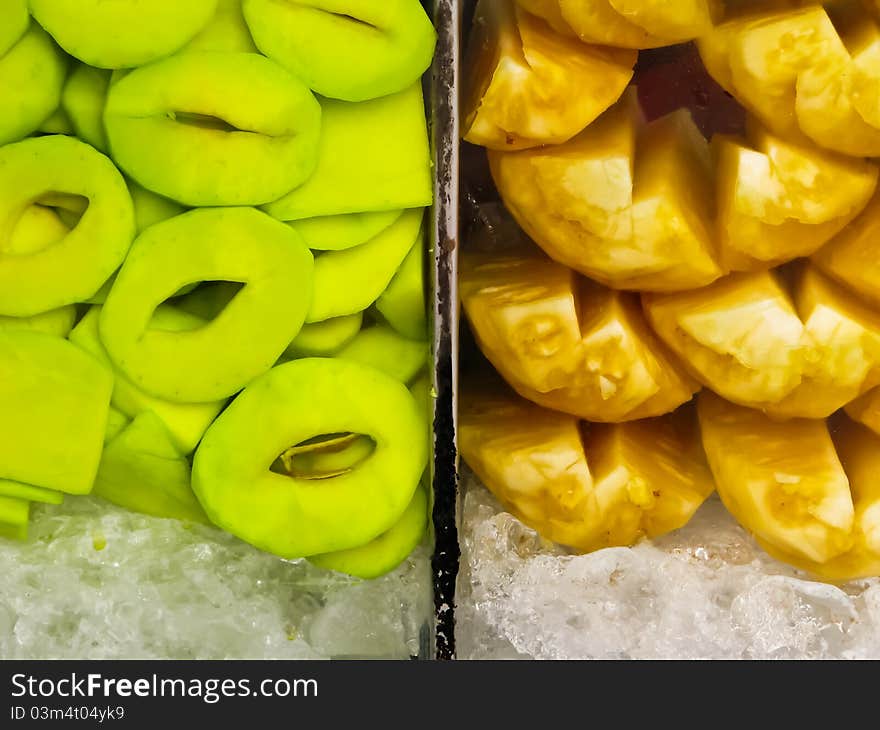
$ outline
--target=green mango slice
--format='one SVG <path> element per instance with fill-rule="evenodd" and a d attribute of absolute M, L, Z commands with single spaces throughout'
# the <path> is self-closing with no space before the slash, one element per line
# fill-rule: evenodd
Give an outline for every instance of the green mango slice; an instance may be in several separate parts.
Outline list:
<path fill-rule="evenodd" d="M 412 247 L 389 285 L 376 302 L 376 308 L 388 324 L 405 336 L 414 339 L 425 340 L 428 334 L 426 315 L 427 308 L 425 295 L 426 283 L 424 277 L 424 261 L 425 251 L 421 237 Z"/>
<path fill-rule="evenodd" d="M 414 242 L 420 235 L 423 210 L 411 209 L 400 216 L 396 222 L 366 243 L 351 249 L 321 253 L 315 260 L 315 285 L 314 296 L 306 321 L 312 323 L 360 312 L 373 304 L 389 284 Z"/>
<path fill-rule="evenodd" d="M 258 53 L 243 15 L 241 0 L 219 0 L 213 19 L 193 39 L 185 48 L 189 50 Z"/>
<path fill-rule="evenodd" d="M 73 328 L 76 318 L 76 306 L 69 305 L 30 317 L 14 317 L 0 316 L 0 331 L 21 330 L 40 332 L 62 338 L 66 338 Z"/>
<path fill-rule="evenodd" d="M 290 226 L 301 236 L 308 247 L 314 250 L 345 250 L 366 243 L 391 225 L 399 218 L 403 211 L 381 211 L 368 213 L 353 213 L 310 218 L 289 222 Z"/>
<path fill-rule="evenodd" d="M 0 537 L 22 541 L 26 540 L 29 516 L 29 502 L 13 497 L 0 496 Z"/>
<path fill-rule="evenodd" d="M 27 31 L 30 21 L 30 17 L 26 0 L 5 0 L 0 5 L 0 58 L 7 53 Z"/>
<path fill-rule="evenodd" d="M 102 152 L 107 152 L 108 146 L 103 120 L 103 115 L 112 72 L 79 63 L 69 76 L 63 90 L 61 100 L 62 107 L 68 116 L 77 135 L 83 140 Z"/>
<path fill-rule="evenodd" d="M 235 206 L 258 205 L 277 199 L 305 181 L 315 169 L 321 125 L 321 107 L 307 87 L 281 67 L 261 55 L 249 53 L 186 52 L 133 71 L 110 86 L 104 117 L 105 127 L 115 162 L 131 177 L 146 188 L 187 206 Z"/>
<path fill-rule="evenodd" d="M 122 262 L 134 237 L 134 216 L 132 203 L 123 179 L 110 160 L 90 146 L 74 138 L 62 136 L 50 136 L 29 139 L 0 148 L 0 314 L 10 316 L 30 316 L 84 300 L 95 294 Z M 27 207 L 54 190 L 88 199 L 88 206 L 75 228 L 54 245 L 22 255 L 10 250 L 16 225 Z"/>
<path fill-rule="evenodd" d="M 301 0 L 295 2 L 278 2 L 274 0 L 243 0 L 244 14 L 258 48 L 307 82 L 315 91 L 323 96 L 350 101 L 360 101 L 384 96 L 400 91 L 418 80 L 431 63 L 436 40 L 436 33 L 419 0 Z"/>
<path fill-rule="evenodd" d="M 108 420 L 104 438 L 105 444 L 114 439 L 131 422 L 131 418 L 121 412 L 112 406 L 111 400 L 111 407 L 108 416 Z"/>
<path fill-rule="evenodd" d="M 213 17 L 218 0 L 119 0 L 30 0 L 31 13 L 67 53 L 85 63 L 99 68 L 110 69 L 139 66 L 169 55 L 180 49 L 200 31 Z"/>
<path fill-rule="evenodd" d="M 178 451 L 160 419 L 153 412 L 147 411 L 138 416 L 115 438 L 105 447 L 95 482 L 94 494 L 126 509 L 158 517 L 210 523 L 191 490 L 190 466 L 186 458 Z"/>
<path fill-rule="evenodd" d="M 310 324 L 306 324 L 285 352 L 285 356 L 290 358 L 313 357 L 326 357 L 334 355 L 353 339 L 361 329 L 363 320 L 363 312 L 358 312 L 354 314 L 334 318 Z"/>
<path fill-rule="evenodd" d="M 373 369 L 338 359 L 307 358 L 279 365 L 248 386 L 212 424 L 195 454 L 192 487 L 212 522 L 257 547 L 288 559 L 358 547 L 382 534 L 397 522 L 409 503 L 429 455 L 419 408 L 404 385 Z M 349 472 L 333 478 L 313 480 L 281 475 L 269 469 L 287 448 L 325 434 L 359 434 L 371 438 L 376 447 L 372 454 Z"/>
<path fill-rule="evenodd" d="M 352 103 L 322 99 L 322 129 L 317 154 L 317 166 L 313 175 L 300 186 L 264 208 L 273 216 L 284 221 L 343 214 L 387 211 L 429 206 L 432 201 L 432 175 L 424 103 L 420 84 L 415 84 L 402 92 L 368 102 Z"/>
<path fill-rule="evenodd" d="M 0 145 L 21 140 L 40 128 L 41 124 L 52 115 L 59 105 L 66 74 L 66 59 L 50 37 L 36 23 L 31 23 L 30 27 L 8 51 L 0 57 Z"/>
<path fill-rule="evenodd" d="M 428 502 L 425 489 L 419 486 L 416 490 L 409 505 L 397 523 L 382 535 L 363 545 L 351 549 L 311 556 L 307 560 L 318 567 L 366 579 L 374 579 L 391 571 L 403 562 L 422 540 L 426 532 L 428 517 Z"/>
<path fill-rule="evenodd" d="M 210 424 L 225 404 L 225 399 L 208 402 L 180 403 L 158 398 L 143 391 L 120 371 L 114 369 L 115 378 L 111 405 L 127 418 L 134 418 L 147 411 L 154 412 L 164 424 L 174 442 L 176 449 L 185 455 L 193 451 Z M 100 306 L 93 306 L 79 322 L 69 337 L 72 342 L 95 356 L 109 367 L 113 368 L 113 364 L 102 343 L 99 334 Z M 204 325 L 204 320 L 182 311 L 170 305 L 161 305 L 156 309 L 150 322 L 151 328 L 166 332 L 182 332 L 194 330 Z"/>
<path fill-rule="evenodd" d="M 287 226 L 252 208 L 216 208 L 194 210 L 150 227 L 136 239 L 100 314 L 99 329 L 101 340 L 115 366 L 138 387 L 156 397 L 176 402 L 201 403 L 225 399 L 271 368 L 302 327 L 313 292 L 313 257 L 297 235 Z M 193 331 L 171 332 L 149 327 L 155 308 L 186 285 L 203 281 L 234 281 L 245 285 L 216 318 Z"/>
<path fill-rule="evenodd" d="M 59 107 L 42 123 L 37 131 L 41 134 L 45 134 L 52 135 L 56 134 L 65 135 L 74 135 L 74 130 L 70 119 L 62 107 Z"/>
<path fill-rule="evenodd" d="M 133 201 L 136 227 L 137 233 L 141 233 L 149 227 L 155 224 L 172 218 L 185 212 L 187 209 L 174 201 L 147 190 L 132 180 L 128 180 L 127 184 Z"/>
<path fill-rule="evenodd" d="M 49 504 L 62 504 L 64 495 L 60 492 L 17 482 L 10 480 L 0 479 L 0 497 L 5 497 L 34 502 Z"/>
<path fill-rule="evenodd" d="M 112 373 L 94 357 L 67 341 L 47 334 L 25 331 L 0 331 L 0 478 L 24 483 L 71 494 L 85 494 L 91 490 L 100 457 L 107 421 L 113 382 Z"/>
<path fill-rule="evenodd" d="M 426 367 L 429 355 L 428 342 L 420 342 L 402 336 L 388 325 L 374 325 L 364 329 L 347 345 L 337 353 L 337 357 L 374 368 L 390 376 L 403 383 L 409 383 Z"/>

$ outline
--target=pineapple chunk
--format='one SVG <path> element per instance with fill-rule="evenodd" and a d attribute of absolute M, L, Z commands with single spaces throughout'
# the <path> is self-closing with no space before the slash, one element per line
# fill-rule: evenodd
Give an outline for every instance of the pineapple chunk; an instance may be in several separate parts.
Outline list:
<path fill-rule="evenodd" d="M 526 11 L 543 19 L 558 33 L 568 36 L 575 36 L 574 32 L 563 17 L 560 9 L 558 0 L 516 0 L 517 4 Z"/>
<path fill-rule="evenodd" d="M 875 433 L 880 435 L 880 388 L 874 388 L 846 405 L 845 410 L 846 414 L 853 420 L 865 426 Z"/>
<path fill-rule="evenodd" d="M 761 8 L 747 3 L 744 12 L 734 12 L 732 19 L 717 26 L 699 40 L 699 49 L 709 73 L 773 132 L 796 144 L 803 144 L 808 138 L 823 147 L 854 156 L 880 156 L 880 66 L 880 30 L 862 6 L 855 3 L 830 3 L 829 10 L 816 3 L 799 7 L 800 3 L 777 3 Z"/>
<path fill-rule="evenodd" d="M 863 427 L 845 418 L 836 418 L 829 426 L 838 455 L 849 481 L 854 509 L 854 517 L 851 535 L 852 544 L 849 550 L 827 561 L 818 561 L 807 558 L 801 553 L 791 553 L 770 543 L 764 544 L 765 549 L 774 557 L 829 581 L 841 582 L 880 575 L 880 481 L 876 478 L 880 470 L 880 438 Z"/>
<path fill-rule="evenodd" d="M 646 296 L 643 301 L 649 319 L 662 339 L 687 363 L 700 381 L 732 402 L 766 411 L 770 415 L 785 418 L 825 418 L 880 382 L 880 316 L 809 266 L 794 275 L 793 299 L 774 274 L 768 272 L 734 275 L 703 290 L 672 295 Z"/>
<path fill-rule="evenodd" d="M 499 387 L 476 382 L 462 397 L 459 416 L 459 441 L 463 457 L 474 471 L 509 510 L 544 537 L 580 551 L 631 544 L 644 537 L 655 537 L 684 525 L 714 488 L 700 445 L 691 410 L 660 418 L 623 424 L 590 426 L 585 437 L 576 418 L 540 408 Z"/>
<path fill-rule="evenodd" d="M 844 229 L 825 246 L 812 256 L 812 260 L 820 269 L 855 292 L 873 306 L 880 306 L 880 257 L 878 253 L 877 243 L 880 238 L 880 195 L 876 195 L 868 204 L 860 216 Z"/>
<path fill-rule="evenodd" d="M 842 229 L 866 206 L 876 186 L 878 171 L 876 166 L 863 161 L 844 157 L 817 148 L 792 145 L 752 124 L 750 141 L 717 135 L 712 141 L 717 163 L 716 203 L 718 212 L 717 227 L 721 259 L 726 268 L 744 271 L 767 267 L 812 254 Z"/>
<path fill-rule="evenodd" d="M 800 559 L 824 563 L 852 549 L 855 514 L 849 482 L 835 450 L 825 421 L 800 419 L 776 422 L 758 411 L 731 404 L 705 390 L 698 399 L 698 411 L 703 443 L 720 497 L 733 516 L 756 537 L 765 549 L 777 550 Z"/>
<path fill-rule="evenodd" d="M 519 394 L 535 403 L 594 421 L 612 422 L 664 414 L 690 399 L 698 387 L 649 330 L 635 295 L 613 291 L 576 276 L 570 269 L 548 259 L 534 246 L 517 251 L 485 252 L 466 249 L 461 253 L 460 288 L 463 305 L 481 350 Z"/>
<path fill-rule="evenodd" d="M 589 128 L 564 145 L 512 153 L 489 152 L 490 168 L 504 203 L 526 232 L 554 259 L 612 288 L 673 291 L 707 285 L 723 274 L 715 258 L 711 229 L 711 168 L 707 145 L 685 109 L 656 121 L 640 131 L 641 117 L 633 90 Z"/>
<path fill-rule="evenodd" d="M 514 5 L 512 0 L 480 0 L 468 51 L 469 59 L 465 66 L 469 71 L 463 116 L 464 138 L 470 142 L 499 150 L 514 150 L 567 141 L 587 126 L 619 98 L 632 76 L 636 55 L 634 51 L 590 46 L 556 32 L 546 22 Z"/>
<path fill-rule="evenodd" d="M 662 340 L 685 362 L 700 381 L 730 400 L 746 405 L 759 406 L 781 400 L 798 386 L 811 349 L 802 323 L 788 294 L 771 272 L 756 272 L 749 274 L 734 274 L 704 289 L 665 295 L 644 295 L 643 302 L 649 321 Z"/>

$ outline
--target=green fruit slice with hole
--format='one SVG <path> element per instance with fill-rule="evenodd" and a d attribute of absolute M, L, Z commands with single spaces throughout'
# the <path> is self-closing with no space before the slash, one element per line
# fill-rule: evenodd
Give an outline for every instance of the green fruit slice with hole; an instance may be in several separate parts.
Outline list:
<path fill-rule="evenodd" d="M 404 211 L 393 210 L 367 213 L 353 213 L 313 217 L 288 223 L 303 239 L 309 248 L 315 250 L 344 250 L 366 243 L 395 222 Z"/>
<path fill-rule="evenodd" d="M 216 524 L 253 545 L 288 559 L 353 548 L 367 543 L 391 528 L 405 512 L 427 462 L 428 452 L 422 412 L 403 384 L 373 369 L 338 359 L 308 358 L 277 366 L 253 383 L 233 401 L 208 430 L 196 453 L 193 470 L 193 489 L 209 517 Z M 287 476 L 269 470 L 287 448 L 326 434 L 361 434 L 376 443 L 374 453 L 351 471 L 334 478 L 311 480 Z"/>
<path fill-rule="evenodd" d="M 41 333 L 22 331 L 0 331 L 0 471 L 0 478 L 11 480 L 72 494 L 85 494 L 91 491 L 102 448 L 113 384 L 112 373 L 95 358 L 66 340 Z"/>
<path fill-rule="evenodd" d="M 100 151 L 106 152 L 108 147 L 103 119 L 104 110 L 111 77 L 111 71 L 99 69 L 83 64 L 78 64 L 68 77 L 62 94 L 61 105 L 71 122 L 76 135 Z"/>
<path fill-rule="evenodd" d="M 0 330 L 26 330 L 40 332 L 62 338 L 66 338 L 73 328 L 76 317 L 76 309 L 74 305 L 67 306 L 29 317 L 12 317 L 0 316 Z"/>
<path fill-rule="evenodd" d="M 354 339 L 361 329 L 363 320 L 363 312 L 334 318 L 310 324 L 306 324 L 285 352 L 285 356 L 292 359 L 304 357 L 325 357 L 334 355 Z"/>
<path fill-rule="evenodd" d="M 276 200 L 307 180 L 315 169 L 321 125 L 321 108 L 309 89 L 279 65 L 254 53 L 186 52 L 133 71 L 111 85 L 105 110 L 104 123 L 115 162 L 131 177 L 146 188 L 188 206 L 230 206 L 259 205 Z"/>
<path fill-rule="evenodd" d="M 418 239 L 410 250 L 391 282 L 376 302 L 376 309 L 392 327 L 403 335 L 412 339 L 426 339 L 428 334 L 426 316 L 427 306 L 425 298 L 424 259 L 425 253 L 422 240 Z"/>
<path fill-rule="evenodd" d="M 258 53 L 243 14 L 241 0 L 219 0 L 217 8 L 211 21 L 191 40 L 184 50 Z"/>
<path fill-rule="evenodd" d="M 27 0 L 5 0 L 0 7 L 0 58 L 27 32 L 30 21 Z"/>
<path fill-rule="evenodd" d="M 364 329 L 347 345 L 338 352 L 336 357 L 355 362 L 374 368 L 404 383 L 409 383 L 426 367 L 429 355 L 428 342 L 421 342 L 405 338 L 387 325 L 375 325 Z"/>
<path fill-rule="evenodd" d="M 95 294 L 122 262 L 134 237 L 134 217 L 132 203 L 123 178 L 109 159 L 81 141 L 63 136 L 51 136 L 26 140 L 0 148 L 0 314 L 11 316 L 29 316 L 84 300 Z M 53 245 L 21 255 L 10 249 L 16 224 L 28 206 L 54 193 L 62 193 L 87 201 L 87 207 L 77 225 Z"/>
<path fill-rule="evenodd" d="M 180 49 L 213 18 L 218 0 L 152 0 L 146 2 L 136 0 L 31 0 L 30 5 L 33 16 L 56 40 L 67 53 L 92 66 L 109 69 L 139 66 L 171 54 Z"/>
<path fill-rule="evenodd" d="M 244 0 L 243 7 L 245 17 L 258 48 L 304 80 L 322 96 L 353 101 L 360 101 L 384 96 L 400 91 L 418 80 L 431 63 L 436 39 L 434 28 L 422 5 L 416 0 L 301 0 L 297 2 L 278 2 L 274 0 Z"/>
<path fill-rule="evenodd" d="M 310 252 L 291 229 L 257 210 L 246 208 L 197 209 L 150 227 L 138 237 L 105 303 L 99 322 L 100 338 L 115 366 L 140 388 L 154 396 L 176 402 L 200 403 L 218 400 L 233 394 L 273 366 L 301 328 L 312 296 L 313 262 Z M 196 330 L 171 332 L 149 326 L 156 308 L 186 285 L 204 281 L 231 281 L 245 285 L 216 318 Z"/>

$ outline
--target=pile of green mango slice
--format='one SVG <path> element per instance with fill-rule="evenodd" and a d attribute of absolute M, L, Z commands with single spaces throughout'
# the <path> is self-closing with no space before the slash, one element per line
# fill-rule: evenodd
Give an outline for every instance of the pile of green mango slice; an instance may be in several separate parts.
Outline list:
<path fill-rule="evenodd" d="M 430 395 L 424 271 L 424 214 L 434 191 L 421 79 L 433 56 L 436 33 L 419 0 L 150 0 L 4 0 L 0 5 L 0 538 L 27 539 L 30 503 L 60 504 L 65 495 L 93 494 L 125 508 L 163 518 L 206 523 L 286 559 L 307 558 L 318 566 L 369 579 L 395 568 L 419 544 L 427 529 Z"/>

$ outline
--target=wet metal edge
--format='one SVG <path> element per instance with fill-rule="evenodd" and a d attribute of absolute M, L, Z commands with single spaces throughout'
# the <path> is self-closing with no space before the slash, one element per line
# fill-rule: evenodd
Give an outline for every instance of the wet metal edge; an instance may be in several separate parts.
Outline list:
<path fill-rule="evenodd" d="M 443 660 L 453 659 L 455 652 L 454 623 L 454 592 L 459 563 L 459 551 L 456 512 L 458 481 L 455 423 L 457 390 L 458 328 L 457 261 L 459 178 L 458 65 L 460 37 L 460 0 L 429 0 L 438 34 L 437 50 L 429 79 L 431 104 L 430 120 L 435 185 L 430 244 L 433 339 L 433 457 L 432 464 L 434 549 L 432 564 L 435 614 L 434 657 Z"/>

